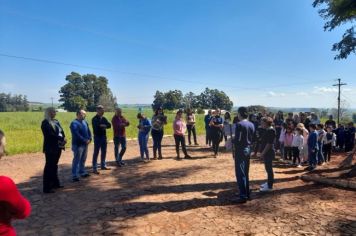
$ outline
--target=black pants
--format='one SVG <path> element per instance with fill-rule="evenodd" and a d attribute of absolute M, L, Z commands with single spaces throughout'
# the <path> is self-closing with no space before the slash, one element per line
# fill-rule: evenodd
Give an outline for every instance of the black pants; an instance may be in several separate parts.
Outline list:
<path fill-rule="evenodd" d="M 58 162 L 61 155 L 61 149 L 57 149 L 46 152 L 45 153 L 46 162 L 45 164 L 43 178 L 43 191 L 49 191 L 52 189 L 60 186 L 60 183 L 58 177 Z"/>
<path fill-rule="evenodd" d="M 323 149 L 324 154 L 324 158 L 326 162 L 330 162 L 331 153 L 332 149 L 332 147 L 331 143 L 329 144 L 324 144 Z"/>
<path fill-rule="evenodd" d="M 285 145 L 284 150 L 284 159 L 287 160 L 292 160 L 293 152 L 293 151 L 292 147 L 286 147 Z"/>
<path fill-rule="evenodd" d="M 157 149 L 158 151 L 159 157 L 162 157 L 161 146 L 162 141 L 164 133 L 163 130 L 156 130 L 152 129 L 151 133 L 153 141 L 153 153 L 155 158 L 157 155 Z"/>
<path fill-rule="evenodd" d="M 265 171 L 266 169 L 268 180 L 267 179 L 268 186 L 269 188 L 273 188 L 274 178 L 273 168 L 272 164 L 273 160 L 275 157 L 275 151 L 273 150 L 271 150 L 267 152 L 264 157 Z"/>
<path fill-rule="evenodd" d="M 187 125 L 188 135 L 188 142 L 190 146 L 191 144 L 191 134 L 193 134 L 194 142 L 196 145 L 197 143 L 196 132 L 195 125 Z"/>
<path fill-rule="evenodd" d="M 212 130 L 212 136 L 211 134 L 212 140 L 212 144 L 213 150 L 215 155 L 218 154 L 219 149 L 219 145 L 221 141 L 222 137 L 222 132 L 214 130 L 213 132 Z"/>
<path fill-rule="evenodd" d="M 300 157 L 300 151 L 298 147 L 292 147 L 293 159 L 293 164 L 296 164 L 297 159 L 298 160 L 298 164 L 302 163 L 301 162 Z"/>
<path fill-rule="evenodd" d="M 179 147 L 181 144 L 183 152 L 185 156 L 189 155 L 187 153 L 185 141 L 185 136 L 183 135 L 177 135 L 175 134 L 174 136 L 176 148 L 177 157 L 179 158 L 180 156 L 179 151 Z"/>
<path fill-rule="evenodd" d="M 210 147 L 211 143 L 211 132 L 210 127 L 206 128 L 205 127 L 206 133 L 206 145 L 209 145 Z"/>

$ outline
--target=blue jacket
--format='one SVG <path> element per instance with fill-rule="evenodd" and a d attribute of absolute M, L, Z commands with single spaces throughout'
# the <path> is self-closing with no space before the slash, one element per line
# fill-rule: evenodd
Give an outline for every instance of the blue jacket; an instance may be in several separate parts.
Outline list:
<path fill-rule="evenodd" d="M 314 151 L 318 150 L 318 144 L 317 139 L 318 141 L 318 135 L 316 131 L 314 131 L 309 134 L 307 145 L 308 143 L 308 148 L 311 152 L 311 150 L 316 150 Z"/>
<path fill-rule="evenodd" d="M 150 132 L 151 128 L 151 123 L 149 119 L 145 118 L 146 119 L 140 120 L 139 125 L 144 127 L 143 130 L 139 130 L 139 134 L 140 133 L 147 135 Z"/>
<path fill-rule="evenodd" d="M 87 141 L 92 139 L 92 138 L 88 123 L 84 120 L 81 121 L 76 119 L 71 123 L 70 128 L 72 135 L 72 145 L 78 145 L 76 146 L 85 145 Z"/>

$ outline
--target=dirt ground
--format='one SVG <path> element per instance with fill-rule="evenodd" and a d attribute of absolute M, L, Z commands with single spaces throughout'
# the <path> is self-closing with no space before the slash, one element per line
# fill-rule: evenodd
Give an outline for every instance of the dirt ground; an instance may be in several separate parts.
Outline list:
<path fill-rule="evenodd" d="M 44 163 L 44 155 L 40 153 L 6 157 L 0 161 L 0 175 L 5 175 L 14 179 L 21 191 L 32 203 L 32 214 L 28 219 L 14 222 L 18 235 L 168 235 L 333 235 L 356 235 L 356 198 L 355 191 L 303 182 L 299 177 L 304 173 L 304 169 L 291 167 L 284 163 L 276 161 L 274 167 L 276 183 L 273 192 L 263 194 L 258 192 L 259 185 L 265 182 L 266 175 L 263 164 L 257 160 L 251 160 L 250 176 L 252 191 L 252 200 L 242 205 L 234 205 L 229 200 L 237 191 L 233 160 L 230 153 L 222 153 L 218 158 L 214 158 L 210 149 L 204 145 L 188 147 L 188 152 L 193 156 L 192 160 L 176 161 L 172 138 L 165 138 L 163 150 L 164 159 L 143 163 L 138 160 L 139 149 L 136 141 L 130 141 L 124 158 L 127 162 L 127 166 L 119 167 L 114 166 L 113 144 L 109 143 L 107 159 L 112 170 L 102 171 L 100 175 L 93 175 L 76 183 L 71 182 L 71 169 L 72 153 L 68 149 L 61 156 L 59 175 L 65 188 L 53 194 L 42 195 L 42 175 Z M 90 169 L 92 156 L 92 146 L 91 144 L 86 166 Z M 198 140 L 203 144 L 203 137 Z"/>

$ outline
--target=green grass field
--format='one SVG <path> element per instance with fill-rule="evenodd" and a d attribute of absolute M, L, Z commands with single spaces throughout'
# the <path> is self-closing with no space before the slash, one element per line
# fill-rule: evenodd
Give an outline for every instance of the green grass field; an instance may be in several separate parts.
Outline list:
<path fill-rule="evenodd" d="M 8 155 L 12 155 L 22 153 L 42 152 L 42 148 L 43 138 L 40 126 L 44 116 L 43 112 L 0 112 L 0 129 L 5 132 L 7 144 L 6 149 Z M 127 108 L 129 109 L 123 109 L 123 114 L 130 122 L 130 126 L 126 128 L 127 138 L 133 138 L 137 137 L 137 127 L 138 121 L 136 117 L 137 113 L 137 109 Z M 64 129 L 68 142 L 68 147 L 70 146 L 71 136 L 69 127 L 72 120 L 75 119 L 75 113 L 71 113 L 57 113 L 57 118 Z M 204 126 L 204 115 L 196 115 L 197 125 L 197 133 L 202 135 L 205 131 Z M 172 123 L 175 116 L 173 113 L 167 113 L 168 119 L 168 123 L 165 128 L 165 134 L 172 134 Z M 87 121 L 91 126 L 91 120 L 95 113 L 87 113 Z M 107 112 L 104 116 L 110 121 L 114 113 Z M 112 140 L 113 134 L 112 128 L 107 132 L 109 140 Z M 145 113 L 150 119 L 152 116 L 152 110 L 146 110 Z"/>

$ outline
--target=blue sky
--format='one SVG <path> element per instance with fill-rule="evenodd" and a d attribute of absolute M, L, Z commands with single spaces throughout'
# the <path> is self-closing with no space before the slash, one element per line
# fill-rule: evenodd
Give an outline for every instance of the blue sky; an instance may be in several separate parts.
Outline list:
<path fill-rule="evenodd" d="M 0 0 L 0 54 L 42 59 L 92 67 L 99 67 L 103 70 L 43 63 L 0 56 L 0 92 L 6 92 L 26 94 L 31 101 L 50 102 L 52 97 L 59 99 L 58 89 L 65 84 L 65 76 L 73 71 L 83 74 L 90 73 L 105 76 L 109 79 L 109 84 L 119 103 L 151 103 L 156 90 L 166 91 L 172 89 L 180 89 L 185 93 L 191 91 L 198 94 L 206 87 L 219 89 L 225 91 L 237 106 L 255 104 L 284 107 L 335 107 L 337 92 L 335 87 L 331 86 L 336 78 L 341 78 L 349 85 L 344 87 L 344 98 L 351 107 L 356 107 L 356 56 L 352 55 L 346 60 L 337 61 L 333 59 L 336 53 L 331 51 L 332 44 L 340 39 L 347 25 L 330 32 L 323 32 L 324 22 L 311 5 L 311 0 L 288 1 L 284 0 L 263 1 L 213 0 L 160 0 L 52 1 L 30 1 Z"/>

